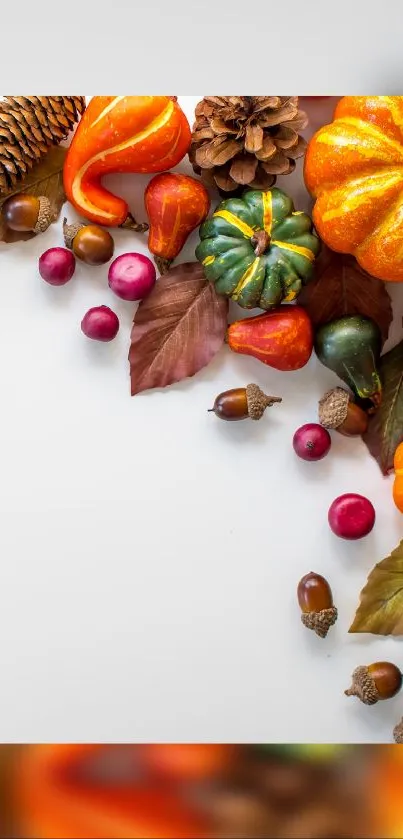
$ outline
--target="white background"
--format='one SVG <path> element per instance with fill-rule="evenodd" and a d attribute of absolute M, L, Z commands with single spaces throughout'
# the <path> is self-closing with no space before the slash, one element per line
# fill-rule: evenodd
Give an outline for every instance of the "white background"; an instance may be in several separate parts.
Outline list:
<path fill-rule="evenodd" d="M 23 742 L 154 741 L 389 742 L 392 728 L 403 712 L 403 697 L 368 708 L 342 694 L 356 665 L 387 658 L 402 665 L 401 640 L 347 635 L 361 589 L 372 566 L 390 552 L 403 537 L 403 523 L 391 500 L 392 479 L 384 479 L 361 441 L 334 434 L 331 452 L 323 462 L 309 464 L 296 459 L 291 440 L 297 426 L 317 419 L 317 399 L 338 380 L 314 359 L 302 371 L 282 374 L 224 348 L 209 367 L 195 377 L 170 388 L 130 397 L 127 356 L 134 305 L 118 300 L 107 288 L 107 266 L 93 269 L 78 263 L 72 282 L 54 289 L 39 279 L 37 259 L 46 248 L 62 244 L 61 218 L 55 226 L 31 242 L 0 246 L 1 308 L 0 347 L 1 369 L 0 510 L 1 603 L 0 616 L 0 740 Z M 340 618 L 324 641 L 302 627 L 295 589 L 301 576 L 312 569 L 329 578 Z M 218 392 L 252 381 L 284 399 L 257 423 L 225 424 L 207 411 Z M 328 529 L 327 510 L 334 497 L 345 492 L 365 493 L 376 507 L 377 519 L 373 534 L 357 543 L 340 542 Z M 109 304 L 122 319 L 118 338 L 109 346 L 88 341 L 79 330 L 84 311 L 97 304 Z M 145 219 L 143 197 L 146 177 L 109 178 L 109 185 L 128 199 L 139 220 Z M 146 237 L 115 230 L 116 255 L 131 249 L 146 253 Z M 301 183 L 300 175 L 279 179 L 301 210 L 308 200 Z M 400 339 L 403 296 L 399 288 L 392 288 L 396 317 L 387 348 Z M 178 97 L 191 123 L 198 97 Z M 178 261 L 193 258 L 197 236 L 193 235 Z"/>

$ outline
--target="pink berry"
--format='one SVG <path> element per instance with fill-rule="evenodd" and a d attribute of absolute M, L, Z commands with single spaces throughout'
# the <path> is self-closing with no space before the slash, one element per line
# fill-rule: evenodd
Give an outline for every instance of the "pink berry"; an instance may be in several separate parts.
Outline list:
<path fill-rule="evenodd" d="M 42 278 L 51 285 L 58 286 L 66 284 L 72 277 L 74 273 L 76 263 L 74 255 L 70 250 L 60 247 L 55 247 L 49 249 L 42 254 L 39 259 L 39 272 Z"/>
<path fill-rule="evenodd" d="M 308 461 L 316 461 L 325 457 L 329 451 L 331 444 L 331 438 L 329 433 L 325 428 L 318 424 L 314 423 L 309 423 L 300 427 L 295 433 L 293 439 L 293 446 L 294 450 L 299 457 Z"/>
<path fill-rule="evenodd" d="M 375 523 L 375 510 L 371 502 L 365 497 L 361 495 L 352 493 L 348 493 L 340 496 L 334 500 L 329 509 L 328 514 L 328 521 L 331 529 L 338 537 L 349 540 L 355 540 L 367 536 L 372 530 Z"/>
<path fill-rule="evenodd" d="M 108 273 L 108 282 L 111 289 L 117 296 L 127 301 L 136 301 L 141 300 L 148 295 L 155 283 L 156 279 L 156 270 L 150 259 L 145 255 L 138 253 L 126 253 L 118 257 L 111 263 Z"/>
<path fill-rule="evenodd" d="M 109 307 L 102 305 L 103 306 L 94 307 L 88 310 L 81 323 L 82 332 L 90 339 L 106 342 L 112 341 L 117 335 L 119 328 L 119 320 L 117 316 Z"/>

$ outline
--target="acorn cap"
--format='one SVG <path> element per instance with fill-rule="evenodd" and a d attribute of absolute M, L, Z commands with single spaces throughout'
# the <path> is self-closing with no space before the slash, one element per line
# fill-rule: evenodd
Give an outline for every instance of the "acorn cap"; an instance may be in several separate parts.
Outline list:
<path fill-rule="evenodd" d="M 65 244 L 68 249 L 72 249 L 73 241 L 79 230 L 86 226 L 84 223 L 79 223 L 67 224 L 67 220 L 68 219 L 64 218 L 63 223 L 63 232 Z"/>
<path fill-rule="evenodd" d="M 345 420 L 347 416 L 350 399 L 350 394 L 344 389 L 340 387 L 336 387 L 324 394 L 324 396 L 319 400 L 318 411 L 319 421 L 322 426 L 329 429 L 337 429 Z"/>
<path fill-rule="evenodd" d="M 397 744 L 403 744 L 403 717 L 398 724 L 394 727 L 393 731 L 393 735 L 394 739 Z"/>
<path fill-rule="evenodd" d="M 53 219 L 53 215 L 49 199 L 45 196 L 38 196 L 39 206 L 38 218 L 34 230 L 35 233 L 38 234 L 46 231 L 50 225 Z"/>
<path fill-rule="evenodd" d="M 303 613 L 301 616 L 302 623 L 309 629 L 315 631 L 318 636 L 324 638 L 327 634 L 331 626 L 335 624 L 338 616 L 338 612 L 336 607 L 333 606 L 326 609 L 316 612 Z"/>
<path fill-rule="evenodd" d="M 248 409 L 248 414 L 251 419 L 255 420 L 259 420 L 262 416 L 267 407 L 271 406 L 275 403 L 280 403 L 283 398 L 277 397 L 267 396 L 258 385 L 252 383 L 247 385 L 246 390 L 246 394 Z"/>
<path fill-rule="evenodd" d="M 352 677 L 352 684 L 350 688 L 344 692 L 346 696 L 357 696 L 364 704 L 371 705 L 376 704 L 380 698 L 375 682 L 368 669 L 366 666 L 359 666 L 354 671 Z"/>

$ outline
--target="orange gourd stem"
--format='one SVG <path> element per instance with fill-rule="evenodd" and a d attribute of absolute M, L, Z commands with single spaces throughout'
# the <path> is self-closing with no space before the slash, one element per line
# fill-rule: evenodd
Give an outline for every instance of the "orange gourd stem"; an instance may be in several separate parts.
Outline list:
<path fill-rule="evenodd" d="M 149 250 L 155 255 L 157 264 L 161 272 L 167 269 L 174 258 L 180 253 L 190 233 L 202 223 L 208 214 L 210 207 L 210 200 L 207 191 L 202 183 L 194 178 L 186 175 L 174 173 L 165 173 L 153 177 L 147 187 L 145 194 L 145 205 L 150 224 L 148 243 Z"/>
<path fill-rule="evenodd" d="M 162 96 L 124 96 L 112 97 L 96 96 L 91 99 L 74 135 L 65 160 L 63 176 L 66 196 L 80 214 L 95 223 L 112 227 L 124 225 L 130 217 L 127 202 L 109 191 L 102 185 L 101 180 L 105 175 L 113 173 L 153 173 L 165 171 L 178 164 L 187 152 L 191 137 L 190 127 L 184 114 L 174 97 Z"/>

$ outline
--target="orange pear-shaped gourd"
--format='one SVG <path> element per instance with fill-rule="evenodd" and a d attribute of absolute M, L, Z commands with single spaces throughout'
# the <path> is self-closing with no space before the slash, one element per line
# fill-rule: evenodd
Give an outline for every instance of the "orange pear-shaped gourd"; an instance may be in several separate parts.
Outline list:
<path fill-rule="evenodd" d="M 155 256 L 169 264 L 181 251 L 190 233 L 202 223 L 208 214 L 210 206 L 210 200 L 207 190 L 201 182 L 192 177 L 177 173 L 163 173 L 151 178 L 145 193 L 145 205 L 150 225 L 149 229 L 148 248 Z"/>
<path fill-rule="evenodd" d="M 179 163 L 186 153 L 190 144 L 191 134 L 187 119 L 174 97 L 166 96 L 96 96 L 91 99 L 75 133 L 66 157 L 64 168 L 64 185 L 67 198 L 81 215 L 95 223 L 113 227 L 123 225 L 129 214 L 127 203 L 104 187 L 101 182 L 104 175 L 115 173 L 153 173 L 166 171 Z"/>
<path fill-rule="evenodd" d="M 313 351 L 313 331 L 310 318 L 302 307 L 284 304 L 278 308 L 254 317 L 242 319 L 231 324 L 228 329 L 227 336 L 228 345 L 234 352 L 252 356 L 267 365 L 282 371 L 291 371 L 299 369 L 306 365 Z"/>

